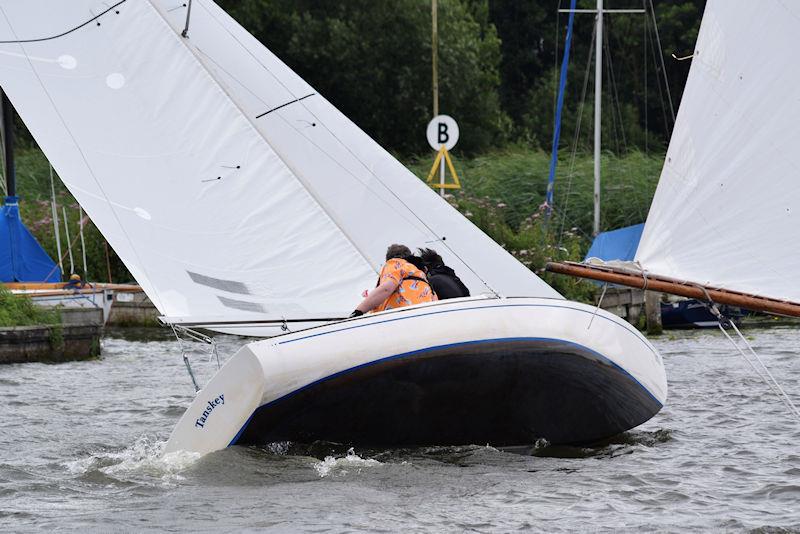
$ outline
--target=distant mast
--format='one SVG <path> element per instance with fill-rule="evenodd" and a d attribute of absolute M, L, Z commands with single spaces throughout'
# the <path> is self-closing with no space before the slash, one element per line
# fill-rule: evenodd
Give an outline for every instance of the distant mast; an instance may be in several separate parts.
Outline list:
<path fill-rule="evenodd" d="M 604 9 L 602 0 L 596 0 L 596 10 L 578 9 L 559 9 L 559 12 L 568 13 L 594 13 L 596 17 L 595 48 L 595 74 L 594 107 L 594 203 L 593 236 L 599 235 L 600 229 L 600 220 L 601 152 L 601 128 L 602 78 L 602 54 L 603 32 L 603 17 L 605 13 L 626 13 L 631 14 L 635 13 L 642 14 L 647 12 L 643 9 Z"/>
<path fill-rule="evenodd" d="M 5 92 L 2 92 L 2 117 L 4 160 L 4 172 L 6 180 L 6 189 L 7 197 L 16 197 L 16 186 L 14 156 L 13 148 L 14 142 L 14 132 L 13 127 L 14 109 Z"/>
<path fill-rule="evenodd" d="M 596 25 L 596 35 L 595 50 L 596 54 L 595 71 L 594 112 L 594 192 L 593 196 L 594 202 L 593 236 L 597 236 L 600 231 L 600 213 L 601 155 L 601 114 L 602 92 L 602 59 L 603 25 L 603 0 L 597 0 Z"/>

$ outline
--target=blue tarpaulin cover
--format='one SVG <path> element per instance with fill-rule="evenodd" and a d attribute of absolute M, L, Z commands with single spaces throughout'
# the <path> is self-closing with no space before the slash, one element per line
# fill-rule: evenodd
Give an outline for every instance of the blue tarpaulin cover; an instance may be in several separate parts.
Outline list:
<path fill-rule="evenodd" d="M 601 233 L 595 238 L 587 254 L 585 259 L 593 257 L 606 261 L 616 260 L 629 261 L 633 261 L 635 256 L 642 233 L 644 227 L 644 223 L 635 225 Z"/>
<path fill-rule="evenodd" d="M 36 240 L 20 219 L 17 197 L 6 197 L 4 206 L 0 207 L 0 282 L 61 282 L 61 271 Z"/>

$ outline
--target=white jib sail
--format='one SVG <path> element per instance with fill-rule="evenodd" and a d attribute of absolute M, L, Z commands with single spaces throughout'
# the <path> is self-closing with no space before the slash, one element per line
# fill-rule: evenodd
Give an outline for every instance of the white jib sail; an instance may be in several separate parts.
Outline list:
<path fill-rule="evenodd" d="M 776 0 L 708 0 L 691 67 L 663 170 L 636 257 L 643 267 L 653 273 L 707 285 L 800 303 L 800 284 L 795 283 L 800 267 L 800 106 L 800 71 L 796 67 L 795 52 L 800 46 L 800 3 Z"/>
<path fill-rule="evenodd" d="M 27 0 L 23 2 L 0 1 L 0 83 L 64 181 L 162 313 L 169 316 L 230 318 L 247 320 L 344 316 L 357 304 L 362 290 L 373 285 L 387 246 L 394 242 L 436 248 L 475 294 L 492 291 L 508 296 L 561 296 L 458 213 L 310 87 L 210 0 L 193 0 L 188 37 L 181 37 L 187 14 L 187 3 L 168 0 L 124 0 L 115 4 L 93 0 L 62 2 Z"/>

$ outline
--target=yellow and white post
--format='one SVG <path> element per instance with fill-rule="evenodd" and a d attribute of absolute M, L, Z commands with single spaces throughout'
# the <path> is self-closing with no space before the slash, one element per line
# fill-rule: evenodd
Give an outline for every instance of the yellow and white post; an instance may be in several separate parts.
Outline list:
<path fill-rule="evenodd" d="M 438 168 L 439 175 L 439 194 L 444 197 L 446 189 L 460 189 L 460 183 L 451 159 L 449 153 L 456 144 L 460 133 L 456 121 L 448 115 L 437 115 L 428 124 L 426 133 L 429 144 L 437 153 L 435 160 L 427 179 L 427 183 L 434 187 L 433 179 Z M 453 183 L 446 183 L 446 172 L 448 168 L 455 179 Z"/>

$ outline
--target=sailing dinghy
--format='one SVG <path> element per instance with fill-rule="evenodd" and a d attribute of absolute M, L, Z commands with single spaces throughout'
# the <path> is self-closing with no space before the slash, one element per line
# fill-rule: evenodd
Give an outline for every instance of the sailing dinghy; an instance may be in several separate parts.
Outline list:
<path fill-rule="evenodd" d="M 386 152 L 211 1 L 125 0 L 118 2 L 0 2 L 0 83 L 62 178 L 170 325 L 271 338 L 244 345 L 199 392 L 170 437 L 165 451 L 185 450 L 207 453 L 235 443 L 324 440 L 377 445 L 488 443 L 499 445 L 526 444 L 543 437 L 554 443 L 586 442 L 604 438 L 641 424 L 659 411 L 668 395 L 663 364 L 655 348 L 628 323 L 599 309 L 567 301 L 462 216 Z M 476 297 L 427 304 L 343 320 L 379 272 L 387 244 L 435 247 Z"/>

